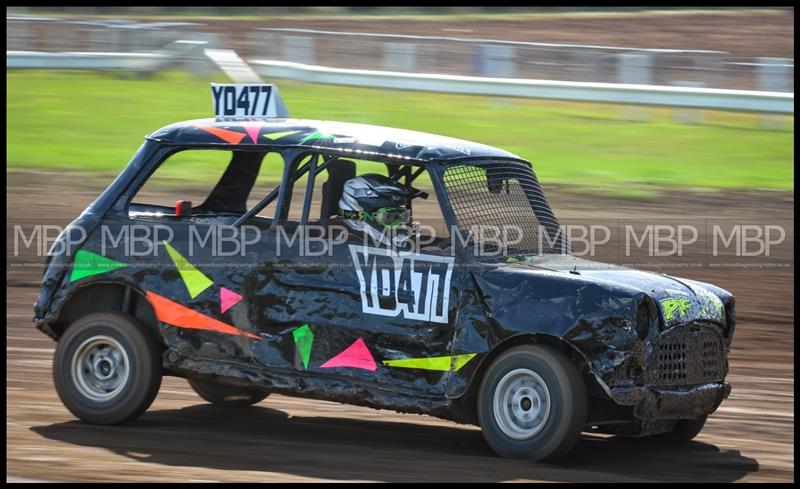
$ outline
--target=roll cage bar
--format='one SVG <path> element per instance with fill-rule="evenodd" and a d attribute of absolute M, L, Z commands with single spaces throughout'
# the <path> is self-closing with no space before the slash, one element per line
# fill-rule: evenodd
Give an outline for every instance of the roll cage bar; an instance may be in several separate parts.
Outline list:
<path fill-rule="evenodd" d="M 292 159 L 292 163 L 284 166 L 284 171 L 280 185 L 269 193 L 234 222 L 232 226 L 239 226 L 251 219 L 270 204 L 277 198 L 280 210 L 275 221 L 283 220 L 288 210 L 291 194 L 285 194 L 294 188 L 294 184 L 305 175 L 308 174 L 300 223 L 305 226 L 308 222 L 314 186 L 316 178 L 322 171 L 327 170 L 338 160 L 343 159 L 341 155 L 305 151 L 296 155 L 287 155 Z M 383 162 L 390 170 L 395 167 L 389 178 L 398 182 L 403 177 L 405 185 L 410 185 L 426 170 L 425 166 L 419 166 L 415 169 L 413 164 L 393 163 Z M 427 192 L 423 195 L 427 198 Z"/>

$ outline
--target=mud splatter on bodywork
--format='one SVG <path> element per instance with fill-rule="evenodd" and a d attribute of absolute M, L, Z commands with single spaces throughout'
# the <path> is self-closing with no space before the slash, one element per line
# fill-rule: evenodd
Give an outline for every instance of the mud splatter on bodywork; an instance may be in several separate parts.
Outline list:
<path fill-rule="evenodd" d="M 656 274 L 591 262 L 568 256 L 538 256 L 524 262 L 484 267 L 474 273 L 480 296 L 486 305 L 486 324 L 470 325 L 477 330 L 492 329 L 492 334 L 481 333 L 484 338 L 493 338 L 493 344 L 486 343 L 489 348 L 518 335 L 545 335 L 563 340 L 584 359 L 590 372 L 608 396 L 619 405 L 636 406 L 634 414 L 642 419 L 693 417 L 700 411 L 712 412 L 731 389 L 723 380 L 727 372 L 726 352 L 723 347 L 729 340 L 722 299 L 698 283 Z M 671 300 L 678 293 L 683 308 L 669 315 L 656 304 Z"/>

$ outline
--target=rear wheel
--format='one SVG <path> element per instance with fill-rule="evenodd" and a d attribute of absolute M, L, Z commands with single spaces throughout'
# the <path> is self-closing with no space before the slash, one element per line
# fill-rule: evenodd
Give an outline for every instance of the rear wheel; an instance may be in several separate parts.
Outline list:
<path fill-rule="evenodd" d="M 495 360 L 484 375 L 479 393 L 478 404 L 478 417 L 483 434 L 488 444 L 500 455 L 509 458 L 524 458 L 534 460 L 553 460 L 568 453 L 578 440 L 586 418 L 586 394 L 584 384 L 576 368 L 570 359 L 555 349 L 538 345 L 527 345 L 510 349 Z"/>
<path fill-rule="evenodd" d="M 215 405 L 222 406 L 247 406 L 258 403 L 268 396 L 269 392 L 244 387 L 221 384 L 203 380 L 192 379 L 188 379 L 188 381 L 193 390 L 203 399 Z"/>
<path fill-rule="evenodd" d="M 162 379 L 161 357 L 158 345 L 145 328 L 129 315 L 116 312 L 91 313 L 79 319 L 68 328 L 57 344 L 53 365 L 53 373 L 56 390 L 62 402 L 72 414 L 87 422 L 95 424 L 117 424 L 136 418 L 146 411 L 157 395 Z"/>

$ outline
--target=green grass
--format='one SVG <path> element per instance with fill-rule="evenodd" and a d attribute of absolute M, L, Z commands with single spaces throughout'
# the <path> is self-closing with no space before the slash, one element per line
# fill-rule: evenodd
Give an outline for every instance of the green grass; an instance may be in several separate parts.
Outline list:
<path fill-rule="evenodd" d="M 690 125 L 673 122 L 671 109 L 650 109 L 651 116 L 648 122 L 630 122 L 622 119 L 620 106 L 353 88 L 277 81 L 292 116 L 385 125 L 446 135 L 501 147 L 531 161 L 541 181 L 547 184 L 561 183 L 575 190 L 643 198 L 665 189 L 762 189 L 793 190 L 793 118 L 785 117 L 786 127 L 777 131 L 760 128 L 758 115 L 704 111 L 702 124 Z M 7 162 L 12 171 L 28 168 L 71 169 L 115 174 L 124 167 L 147 133 L 179 120 L 209 117 L 211 112 L 209 81 L 226 81 L 223 75 L 203 80 L 180 72 L 144 79 L 65 71 L 7 71 Z M 202 178 L 211 160 L 199 164 L 197 178 Z"/>

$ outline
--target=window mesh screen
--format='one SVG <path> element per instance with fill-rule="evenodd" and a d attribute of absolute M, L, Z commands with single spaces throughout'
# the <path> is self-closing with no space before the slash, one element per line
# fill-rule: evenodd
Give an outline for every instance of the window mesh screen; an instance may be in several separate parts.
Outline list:
<path fill-rule="evenodd" d="M 548 253 L 561 250 L 564 245 L 558 229 L 558 223 L 543 194 L 532 169 L 524 163 L 509 161 L 492 161 L 488 162 L 472 162 L 448 167 L 445 171 L 443 180 L 458 227 L 463 231 L 471 233 L 472 238 L 485 252 L 497 250 L 497 239 L 486 233 L 492 229 L 506 230 L 508 253 Z M 519 240 L 515 245 L 510 243 Z"/>

